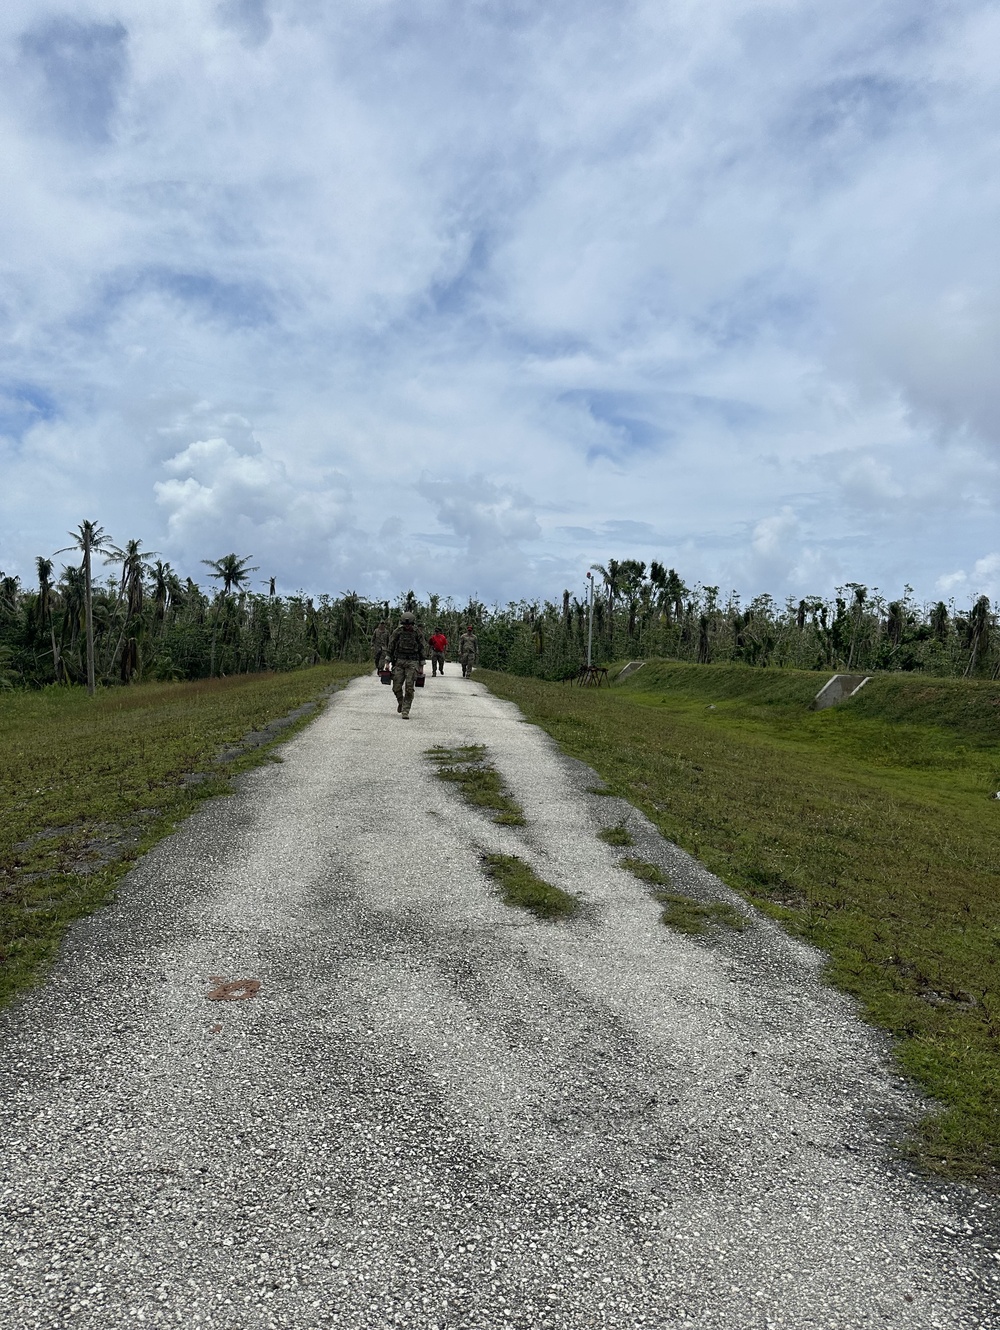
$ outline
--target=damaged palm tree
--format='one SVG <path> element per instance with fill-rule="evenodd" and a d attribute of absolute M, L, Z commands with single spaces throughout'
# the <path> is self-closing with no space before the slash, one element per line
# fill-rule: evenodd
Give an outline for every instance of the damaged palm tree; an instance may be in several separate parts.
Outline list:
<path fill-rule="evenodd" d="M 82 567 L 84 582 L 84 593 L 87 691 L 92 697 L 96 690 L 94 640 L 92 558 L 95 551 L 100 551 L 109 541 L 102 527 L 93 521 L 83 520 L 76 532 L 69 533 L 74 543 L 56 553 L 67 552 L 72 549 L 79 549 L 83 555 Z"/>

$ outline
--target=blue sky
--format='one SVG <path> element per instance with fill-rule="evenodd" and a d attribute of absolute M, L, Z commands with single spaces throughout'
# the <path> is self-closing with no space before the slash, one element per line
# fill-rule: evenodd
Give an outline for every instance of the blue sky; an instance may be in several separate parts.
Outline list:
<path fill-rule="evenodd" d="M 119 542 L 136 535 L 187 574 L 233 549 L 287 589 L 393 595 L 404 588 L 501 600 L 577 589 L 590 562 L 630 556 L 674 565 L 687 580 L 780 595 L 828 594 L 847 579 L 928 598 L 1000 594 L 1000 260 L 1000 10 L 977 0 L 949 4 L 732 0 L 530 4 L 525 0 L 180 0 L 174 5 L 9 0 L 0 19 L 0 144 L 5 198 L 0 214 L 0 567 L 31 581 L 35 554 L 51 554 L 84 516 L 99 520 Z"/>

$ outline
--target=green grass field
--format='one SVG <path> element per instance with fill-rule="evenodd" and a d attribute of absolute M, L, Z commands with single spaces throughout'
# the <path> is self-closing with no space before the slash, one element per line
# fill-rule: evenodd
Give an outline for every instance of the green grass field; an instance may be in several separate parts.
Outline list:
<path fill-rule="evenodd" d="M 193 683 L 152 684 L 104 690 L 91 700 L 82 689 L 51 688 L 38 692 L 0 692 L 0 952 L 0 1004 L 38 979 L 51 961 L 70 922 L 106 901 L 131 862 L 171 829 L 205 796 L 227 791 L 230 775 L 269 758 L 267 743 L 218 764 L 217 756 L 244 738 L 368 667 L 336 664 L 283 674 L 232 677 Z M 308 720 L 308 716 L 280 732 L 282 741 Z"/>
<path fill-rule="evenodd" d="M 552 734 L 567 752 L 589 763 L 615 792 L 639 806 L 667 837 L 685 848 L 756 905 L 829 955 L 828 978 L 858 998 L 868 1019 L 895 1033 L 900 1066 L 944 1106 L 926 1121 L 912 1149 L 928 1169 L 996 1184 L 1000 1181 L 1000 801 L 989 798 L 1000 786 L 1000 683 L 889 675 L 875 677 L 855 700 L 819 713 L 808 708 L 827 674 L 651 662 L 622 684 L 600 691 L 481 671 L 478 677 Z"/>

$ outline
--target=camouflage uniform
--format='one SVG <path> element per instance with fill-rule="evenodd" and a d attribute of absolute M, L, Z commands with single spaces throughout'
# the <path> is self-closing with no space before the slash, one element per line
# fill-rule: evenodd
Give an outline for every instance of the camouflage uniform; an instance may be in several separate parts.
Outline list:
<path fill-rule="evenodd" d="M 394 630 L 388 644 L 387 654 L 392 664 L 392 686 L 397 699 L 397 710 L 407 720 L 413 700 L 416 675 L 422 671 L 423 663 L 428 654 L 428 646 L 422 629 L 416 623 L 412 613 L 406 612 L 402 617 L 400 625 Z"/>
<path fill-rule="evenodd" d="M 473 630 L 469 628 L 462 635 L 459 642 L 459 656 L 461 664 L 463 677 L 471 676 L 473 666 L 478 664 L 478 640 Z"/>
<path fill-rule="evenodd" d="M 376 669 L 380 673 L 386 657 L 386 652 L 389 640 L 390 632 L 387 622 L 383 620 L 379 624 L 372 635 L 371 641 Z"/>

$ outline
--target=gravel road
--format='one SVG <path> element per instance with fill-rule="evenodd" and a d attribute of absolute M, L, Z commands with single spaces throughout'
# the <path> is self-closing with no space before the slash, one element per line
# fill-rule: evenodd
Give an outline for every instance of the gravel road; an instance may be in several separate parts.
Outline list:
<path fill-rule="evenodd" d="M 818 982 L 819 957 L 759 918 L 709 944 L 669 932 L 648 892 L 594 834 L 629 810 L 586 791 L 595 779 L 475 680 L 429 678 L 405 725 L 374 676 L 355 681 L 272 763 L 241 778 L 234 797 L 210 801 L 131 872 L 114 905 L 74 927 L 50 981 L 1 1018 L 0 1326 L 112 1329 L 142 1325 L 229 1330 L 411 1327 L 415 1330 L 674 1327 L 947 1330 L 1000 1326 L 995 1205 L 979 1193 L 925 1183 L 898 1162 L 893 1146 L 921 1106 L 891 1068 L 884 1039 L 858 1022 L 848 1001 Z M 423 752 L 433 744 L 483 743 L 527 813 L 526 828 L 498 827 L 432 774 Z M 571 923 L 544 923 L 501 904 L 479 868 L 483 849 L 517 853 L 585 906 Z M 736 899 L 635 814 L 637 849 L 699 898 Z M 260 992 L 244 1001 L 211 1002 L 214 978 L 259 980 Z"/>

